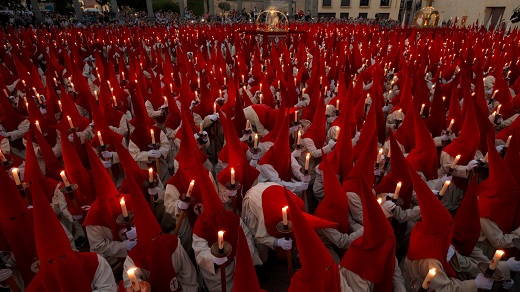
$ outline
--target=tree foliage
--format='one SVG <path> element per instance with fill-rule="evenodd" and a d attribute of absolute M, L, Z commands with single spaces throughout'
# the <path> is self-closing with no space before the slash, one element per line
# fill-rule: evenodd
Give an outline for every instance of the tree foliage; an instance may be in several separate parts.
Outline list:
<path fill-rule="evenodd" d="M 227 2 L 220 2 L 219 4 L 218 2 L 218 6 L 222 11 L 223 13 L 230 10 L 231 8 L 229 3 Z"/>

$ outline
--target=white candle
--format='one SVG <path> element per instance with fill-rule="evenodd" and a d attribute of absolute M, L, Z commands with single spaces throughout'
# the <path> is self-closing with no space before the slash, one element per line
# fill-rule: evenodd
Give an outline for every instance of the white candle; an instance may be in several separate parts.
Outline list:
<path fill-rule="evenodd" d="M 454 119 L 453 118 L 450 122 L 449 126 L 447 130 L 448 132 L 451 131 L 452 127 L 454 123 Z"/>
<path fill-rule="evenodd" d="M 60 110 L 61 113 L 62 111 L 62 106 L 61 101 L 58 101 L 58 105 Z"/>
<path fill-rule="evenodd" d="M 7 160 L 3 153 L 1 149 L 0 150 L 0 159 L 2 162 L 6 162 Z"/>
<path fill-rule="evenodd" d="M 383 148 L 380 148 L 378 153 L 377 156 L 377 161 L 375 162 L 380 163 L 381 161 L 381 160 L 383 152 Z"/>
<path fill-rule="evenodd" d="M 38 130 L 38 131 L 42 132 L 41 128 L 40 127 L 39 121 L 37 119 L 35 122 L 35 125 Z"/>
<path fill-rule="evenodd" d="M 164 101 L 164 105 L 167 106 L 168 106 L 168 100 L 166 96 L 163 96 Z"/>
<path fill-rule="evenodd" d="M 496 111 L 494 111 L 489 118 L 489 120 L 493 123 L 494 123 L 496 114 Z"/>
<path fill-rule="evenodd" d="M 338 112 L 339 108 L 339 100 L 340 99 L 336 100 L 336 109 Z"/>
<path fill-rule="evenodd" d="M 505 145 L 506 148 L 510 147 L 509 146 L 511 141 L 512 135 L 509 135 Z"/>
<path fill-rule="evenodd" d="M 214 102 L 213 107 L 213 114 L 217 113 L 216 112 L 216 106 L 217 108 L 216 102 Z"/>
<path fill-rule="evenodd" d="M 71 129 L 75 128 L 74 127 L 72 120 L 70 116 L 67 116 L 68 122 Z"/>
<path fill-rule="evenodd" d="M 250 129 L 250 121 L 248 120 L 246 120 L 246 125 L 245 129 L 246 131 Z"/>
<path fill-rule="evenodd" d="M 442 197 L 445 193 L 451 182 L 452 181 L 447 180 L 443 185 L 443 186 L 440 192 L 439 191 L 439 196 L 441 196 Z"/>
<path fill-rule="evenodd" d="M 117 106 L 117 101 L 115 96 L 112 97 L 114 104 L 114 106 L 118 107 Z"/>
<path fill-rule="evenodd" d="M 94 93 L 96 101 L 98 101 L 98 96 L 97 91 L 96 89 Z"/>
<path fill-rule="evenodd" d="M 431 268 L 428 273 L 422 284 L 422 288 L 427 290 L 429 288 L 431 281 L 435 276 L 436 274 L 436 270 L 435 268 Z"/>
<path fill-rule="evenodd" d="M 403 110 L 399 109 L 397 115 L 399 120 L 402 120 L 402 111 Z"/>
<path fill-rule="evenodd" d="M 301 145 L 301 130 L 298 130 L 297 139 L 297 144 L 298 146 Z"/>
<path fill-rule="evenodd" d="M 60 174 L 61 177 L 66 187 L 69 187 L 70 185 L 70 184 L 67 177 L 65 173 L 65 171 L 61 171 Z"/>
<path fill-rule="evenodd" d="M 295 111 L 294 118 L 294 122 L 297 122 L 298 120 L 298 111 Z"/>
<path fill-rule="evenodd" d="M 139 283 L 137 279 L 135 274 L 135 270 L 137 270 L 137 268 L 132 268 L 127 271 L 127 274 L 134 292 L 140 291 L 140 288 Z"/>
<path fill-rule="evenodd" d="M 370 104 L 371 100 L 370 94 L 367 94 L 367 96 L 365 100 L 365 105 Z"/>
<path fill-rule="evenodd" d="M 394 199 L 397 199 L 399 195 L 402 184 L 402 182 L 398 182 L 396 185 L 396 187 L 394 193 Z"/>
<path fill-rule="evenodd" d="M 224 85 L 227 85 L 227 81 L 225 76 L 224 79 Z"/>
<path fill-rule="evenodd" d="M 120 201 L 120 205 L 122 210 L 123 217 L 128 217 L 128 213 L 126 205 L 124 198 L 123 197 Z"/>
<path fill-rule="evenodd" d="M 278 89 L 280 89 L 280 80 L 278 80 Z"/>
<path fill-rule="evenodd" d="M 378 198 L 377 201 L 380 206 L 383 202 L 382 198 Z"/>
<path fill-rule="evenodd" d="M 311 153 L 307 153 L 306 158 L 305 164 L 305 168 L 304 168 L 307 172 L 309 168 L 310 154 Z"/>
<path fill-rule="evenodd" d="M 244 75 L 242 75 L 242 83 L 245 83 L 244 79 Z"/>
<path fill-rule="evenodd" d="M 255 133 L 254 140 L 254 149 L 257 149 L 258 147 L 258 135 L 259 134 Z"/>
<path fill-rule="evenodd" d="M 18 172 L 18 168 L 14 168 L 13 167 L 12 172 L 16 185 L 20 185 L 21 183 Z"/>
<path fill-rule="evenodd" d="M 320 85 L 322 85 L 322 77 L 320 77 Z"/>
<path fill-rule="evenodd" d="M 454 169 L 456 166 L 461 157 L 460 153 L 459 155 L 456 156 L 450 167 L 452 169 Z"/>
<path fill-rule="evenodd" d="M 224 234 L 224 231 L 220 230 L 222 231 L 218 231 L 218 245 L 219 249 L 223 249 L 224 247 L 224 242 L 223 238 Z"/>
<path fill-rule="evenodd" d="M 192 180 L 189 185 L 188 191 L 187 192 L 186 197 L 190 197 L 195 183 L 195 180 Z"/>
<path fill-rule="evenodd" d="M 287 212 L 288 206 L 286 206 L 282 208 L 282 220 L 284 226 L 288 225 Z"/>
<path fill-rule="evenodd" d="M 153 175 L 154 173 L 153 168 L 149 168 L 148 173 L 149 171 L 149 181 L 151 184 L 154 180 L 154 175 Z"/>
<path fill-rule="evenodd" d="M 486 154 L 482 160 L 483 163 L 486 163 L 488 160 L 488 153 L 486 153 Z"/>
<path fill-rule="evenodd" d="M 71 83 L 72 91 L 75 92 L 75 90 L 74 85 L 71 81 L 70 85 Z"/>
<path fill-rule="evenodd" d="M 339 126 L 335 126 L 335 140 L 338 140 L 339 135 L 340 131 L 340 127 Z"/>
<path fill-rule="evenodd" d="M 200 78 L 197 78 L 198 89 L 199 87 L 200 89 Z"/>
<path fill-rule="evenodd" d="M 219 89 L 219 97 L 222 97 L 222 91 L 223 90 Z"/>
<path fill-rule="evenodd" d="M 500 114 L 501 106 L 503 105 L 499 104 L 497 108 L 496 113 L 498 116 Z"/>
<path fill-rule="evenodd" d="M 97 131 L 98 141 L 99 139 L 100 146 L 104 146 L 104 144 L 101 133 L 100 131 Z"/>
<path fill-rule="evenodd" d="M 203 124 L 202 122 L 199 126 L 199 134 L 202 134 L 203 132 Z"/>
<path fill-rule="evenodd" d="M 43 104 L 43 103 L 41 99 L 40 94 L 36 93 L 36 96 L 39 104 Z"/>
<path fill-rule="evenodd" d="M 491 98 L 493 100 L 498 92 L 498 90 L 495 90 Z"/>
<path fill-rule="evenodd" d="M 498 263 L 505 252 L 501 250 L 497 250 L 494 255 L 492 260 L 491 261 L 489 265 L 489 269 L 494 270 L 495 270 L 498 264 Z"/>
<path fill-rule="evenodd" d="M 421 106 L 420 115 L 422 115 L 425 107 L 425 104 L 422 104 Z"/>
<path fill-rule="evenodd" d="M 154 131 L 153 129 L 150 129 L 151 138 L 152 142 L 152 144 L 156 144 L 155 138 Z"/>
<path fill-rule="evenodd" d="M 230 178 L 231 182 L 231 186 L 232 184 L 234 187 L 235 183 L 235 172 L 234 168 L 231 168 L 231 180 Z"/>

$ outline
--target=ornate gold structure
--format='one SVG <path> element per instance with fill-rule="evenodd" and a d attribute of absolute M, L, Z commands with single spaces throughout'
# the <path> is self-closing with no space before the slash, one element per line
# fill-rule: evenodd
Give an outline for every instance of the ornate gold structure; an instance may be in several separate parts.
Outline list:
<path fill-rule="evenodd" d="M 428 0 L 427 3 L 426 7 L 423 8 L 415 13 L 414 17 L 413 26 L 421 28 L 430 28 L 437 27 L 439 23 L 440 19 L 440 13 L 433 7 L 432 6 L 432 1 L 434 0 Z"/>
<path fill-rule="evenodd" d="M 272 32 L 276 32 L 287 31 L 289 22 L 285 14 L 273 8 L 269 8 L 271 9 L 264 11 L 257 16 L 256 23 L 258 27 L 257 30 L 267 31 Z"/>

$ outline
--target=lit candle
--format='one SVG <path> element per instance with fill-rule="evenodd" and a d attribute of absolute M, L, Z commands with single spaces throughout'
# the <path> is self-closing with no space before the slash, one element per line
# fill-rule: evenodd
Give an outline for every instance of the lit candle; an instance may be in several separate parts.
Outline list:
<path fill-rule="evenodd" d="M 335 126 L 335 140 L 338 140 L 339 135 L 340 131 L 340 127 L 339 126 Z"/>
<path fill-rule="evenodd" d="M 493 123 L 494 123 L 496 114 L 496 111 L 494 111 L 489 118 L 489 120 Z"/>
<path fill-rule="evenodd" d="M 60 174 L 61 177 L 66 187 L 69 187 L 70 185 L 70 184 L 67 177 L 65 173 L 65 171 L 61 171 Z"/>
<path fill-rule="evenodd" d="M 371 100 L 370 94 L 367 94 L 367 96 L 365 100 L 365 105 L 366 105 L 370 104 Z"/>
<path fill-rule="evenodd" d="M 461 157 L 460 153 L 459 155 L 456 156 L 450 167 L 452 169 L 454 169 L 456 166 Z"/>
<path fill-rule="evenodd" d="M 495 90 L 491 98 L 493 100 L 498 92 L 498 90 Z"/>
<path fill-rule="evenodd" d="M 98 101 L 98 96 L 97 91 L 96 89 L 94 93 L 96 101 Z"/>
<path fill-rule="evenodd" d="M 227 83 L 226 77 L 224 77 L 224 85 L 228 84 Z"/>
<path fill-rule="evenodd" d="M 128 217 L 128 213 L 126 205 L 124 198 L 123 197 L 120 201 L 120 205 L 122 210 L 122 214 L 124 218 Z"/>
<path fill-rule="evenodd" d="M 70 85 L 71 83 L 72 91 L 75 92 L 75 90 L 74 85 L 71 81 Z"/>
<path fill-rule="evenodd" d="M 189 185 L 188 191 L 187 192 L 186 197 L 190 197 L 195 183 L 195 180 L 192 180 Z"/>
<path fill-rule="evenodd" d="M 149 168 L 149 181 L 151 184 L 154 180 L 153 172 L 153 168 Z"/>
<path fill-rule="evenodd" d="M 203 130 L 203 124 L 202 122 L 199 126 L 199 134 L 201 134 L 202 136 Z"/>
<path fill-rule="evenodd" d="M 322 85 L 322 77 L 320 75 L 320 85 Z"/>
<path fill-rule="evenodd" d="M 22 82 L 24 86 L 25 87 L 26 87 L 26 83 L 23 79 Z"/>
<path fill-rule="evenodd" d="M 402 120 L 402 109 L 399 109 L 397 115 L 398 113 L 398 119 L 401 120 Z"/>
<path fill-rule="evenodd" d="M 220 230 L 222 231 L 218 231 L 218 245 L 219 249 L 223 249 L 224 247 L 224 242 L 223 238 L 224 234 L 224 231 Z"/>
<path fill-rule="evenodd" d="M 39 104 L 43 104 L 43 103 L 41 99 L 40 94 L 36 93 L 36 96 Z"/>
<path fill-rule="evenodd" d="M 500 114 L 501 106 L 503 105 L 499 104 L 497 108 L 496 113 L 498 116 Z"/>
<path fill-rule="evenodd" d="M 58 104 L 60 111 L 61 113 L 62 111 L 62 106 L 61 101 L 58 100 Z"/>
<path fill-rule="evenodd" d="M 453 118 L 450 122 L 449 126 L 447 130 L 448 132 L 451 131 L 452 127 L 454 123 L 454 119 Z"/>
<path fill-rule="evenodd" d="M 135 274 L 135 270 L 137 270 L 137 268 L 132 268 L 127 271 L 127 274 L 134 292 L 139 291 L 140 291 L 140 288 L 139 283 Z"/>
<path fill-rule="evenodd" d="M 258 147 L 258 135 L 259 134 L 255 133 L 254 140 L 254 149 L 257 149 Z"/>
<path fill-rule="evenodd" d="M 18 172 L 18 168 L 14 168 L 13 167 L 12 172 L 16 185 L 20 185 L 21 183 Z"/>
<path fill-rule="evenodd" d="M 436 274 L 436 270 L 435 268 L 431 268 L 428 273 L 422 284 L 422 288 L 427 290 L 429 288 L 431 281 L 435 276 Z"/>
<path fill-rule="evenodd" d="M 98 141 L 99 139 L 100 146 L 104 146 L 104 144 L 101 133 L 100 131 L 97 131 Z"/>
<path fill-rule="evenodd" d="M 114 104 L 114 106 L 118 107 L 117 106 L 117 101 L 115 96 L 112 97 Z"/>
<path fill-rule="evenodd" d="M 213 114 L 217 113 L 216 112 L 216 105 L 217 107 L 216 102 L 214 102 L 213 107 Z"/>
<path fill-rule="evenodd" d="M 150 129 L 151 138 L 152 142 L 152 144 L 156 144 L 155 138 L 154 131 L 153 129 Z"/>
<path fill-rule="evenodd" d="M 420 115 L 422 115 L 425 107 L 425 104 L 422 104 L 421 106 Z"/>
<path fill-rule="evenodd" d="M 197 78 L 198 89 L 199 87 L 200 89 L 200 78 Z"/>
<path fill-rule="evenodd" d="M 35 125 L 38 130 L 38 131 L 42 132 L 41 128 L 40 127 L 39 121 L 37 119 L 35 122 Z"/>
<path fill-rule="evenodd" d="M 309 167 L 310 157 L 310 153 L 307 153 L 306 157 L 305 166 L 305 171 L 308 171 Z"/>
<path fill-rule="evenodd" d="M 168 106 L 168 100 L 166 96 L 163 96 L 164 101 L 164 105 L 167 106 Z"/>
<path fill-rule="evenodd" d="M 399 195 L 401 187 L 402 187 L 402 182 L 398 182 L 396 185 L 396 187 L 394 193 L 394 199 L 397 199 Z"/>
<path fill-rule="evenodd" d="M 287 212 L 288 206 L 286 206 L 282 208 L 282 220 L 284 226 L 288 225 L 287 214 Z"/>
<path fill-rule="evenodd" d="M 340 99 L 336 100 L 336 109 L 338 112 L 339 108 L 339 100 Z"/>
<path fill-rule="evenodd" d="M 231 182 L 231 185 L 234 186 L 235 184 L 235 172 L 234 168 L 231 168 L 231 180 L 230 178 Z"/>
<path fill-rule="evenodd" d="M 511 141 L 512 135 L 509 135 L 505 145 L 506 148 L 510 147 L 509 146 Z"/>
<path fill-rule="evenodd" d="M 7 160 L 3 153 L 1 149 L 0 150 L 0 159 L 2 162 L 6 162 Z"/>
<path fill-rule="evenodd" d="M 72 120 L 70 116 L 67 116 L 68 122 L 71 129 L 75 128 L 74 127 Z"/>
<path fill-rule="evenodd" d="M 242 75 L 242 83 L 245 83 L 244 79 L 244 75 Z"/>
<path fill-rule="evenodd" d="M 297 145 L 300 146 L 301 144 L 301 130 L 298 130 L 297 139 Z"/>
<path fill-rule="evenodd" d="M 492 260 L 491 261 L 489 265 L 489 269 L 491 270 L 495 270 L 498 264 L 498 263 L 505 252 L 501 250 L 497 250 L 494 255 Z"/>
<path fill-rule="evenodd" d="M 280 80 L 278 80 L 278 89 L 280 89 Z"/>
<path fill-rule="evenodd" d="M 222 97 L 222 91 L 223 90 L 219 89 L 219 97 Z"/>
<path fill-rule="evenodd" d="M 298 112 L 296 109 L 294 116 L 294 122 L 297 122 L 298 120 Z"/>
<path fill-rule="evenodd" d="M 378 198 L 377 201 L 380 206 L 383 202 L 382 199 L 383 198 Z"/>
<path fill-rule="evenodd" d="M 439 191 L 439 196 L 441 196 L 442 197 L 445 193 L 451 182 L 451 181 L 448 180 L 446 181 L 445 182 L 440 192 Z"/>
<path fill-rule="evenodd" d="M 486 153 L 486 154 L 482 160 L 483 163 L 486 163 L 488 160 L 488 153 Z"/>
<path fill-rule="evenodd" d="M 377 161 L 375 162 L 380 163 L 381 161 L 381 160 L 383 152 L 383 148 L 380 148 L 378 153 L 377 156 Z"/>
<path fill-rule="evenodd" d="M 263 95 L 264 94 L 260 93 L 259 98 L 259 104 L 262 104 L 263 99 Z"/>

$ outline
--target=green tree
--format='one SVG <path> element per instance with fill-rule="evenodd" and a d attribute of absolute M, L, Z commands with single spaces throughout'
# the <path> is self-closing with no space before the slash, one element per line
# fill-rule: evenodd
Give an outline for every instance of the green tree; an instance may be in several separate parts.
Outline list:
<path fill-rule="evenodd" d="M 222 10 L 222 14 L 226 13 L 225 12 L 230 10 L 231 8 L 229 3 L 227 2 L 220 2 L 219 4 L 218 2 L 218 7 Z"/>
<path fill-rule="evenodd" d="M 179 4 L 174 2 L 171 0 L 153 0 L 153 3 L 152 1 L 154 11 L 170 11 L 180 13 L 180 11 Z M 181 1 L 183 0 L 179 0 Z"/>
<path fill-rule="evenodd" d="M 195 16 L 202 16 L 204 13 L 204 1 L 206 1 L 206 0 L 203 1 L 199 0 L 187 0 L 187 9 L 192 10 Z"/>

